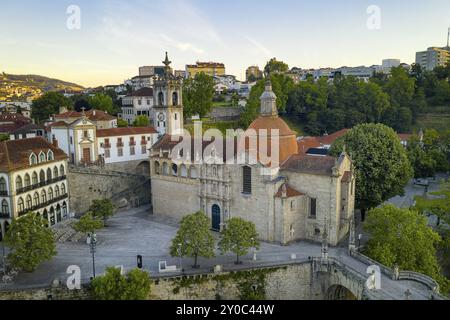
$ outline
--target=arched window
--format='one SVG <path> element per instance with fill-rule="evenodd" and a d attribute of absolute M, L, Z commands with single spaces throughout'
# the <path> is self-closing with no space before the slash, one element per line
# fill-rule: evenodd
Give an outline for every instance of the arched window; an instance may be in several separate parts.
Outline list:
<path fill-rule="evenodd" d="M 165 161 L 163 164 L 163 175 L 169 175 L 169 170 L 168 165 Z"/>
<path fill-rule="evenodd" d="M 197 179 L 198 177 L 198 171 L 196 167 L 195 166 L 191 166 L 190 169 L 190 177 L 193 179 Z"/>
<path fill-rule="evenodd" d="M 55 211 L 53 207 L 51 207 L 50 210 L 50 225 L 52 226 L 56 224 L 55 215 Z"/>
<path fill-rule="evenodd" d="M 45 190 L 42 190 L 41 193 L 41 201 L 43 204 L 47 202 L 47 195 Z"/>
<path fill-rule="evenodd" d="M 51 181 L 52 179 L 52 171 L 49 167 L 47 170 L 47 181 Z"/>
<path fill-rule="evenodd" d="M 65 175 L 65 169 L 64 165 L 61 165 L 60 168 L 60 175 L 63 176 Z"/>
<path fill-rule="evenodd" d="M 45 183 L 46 179 L 45 172 L 46 171 L 42 170 L 40 172 L 39 179 L 40 177 L 40 181 L 41 185 L 43 183 Z"/>
<path fill-rule="evenodd" d="M 39 162 L 41 163 L 46 161 L 46 156 L 44 152 L 41 152 L 39 155 Z"/>
<path fill-rule="evenodd" d="M 178 176 L 178 166 L 176 164 L 172 164 L 172 175 L 174 176 Z"/>
<path fill-rule="evenodd" d="M 28 173 L 25 175 L 24 184 L 25 182 L 25 187 L 30 187 L 31 183 L 31 179 L 29 174 Z"/>
<path fill-rule="evenodd" d="M 26 199 L 26 205 L 27 209 L 30 209 L 31 210 L 33 205 L 32 204 L 32 199 L 31 195 L 28 195 Z"/>
<path fill-rule="evenodd" d="M 58 197 L 60 196 L 60 189 L 58 185 L 56 185 L 55 188 L 55 196 Z"/>
<path fill-rule="evenodd" d="M 35 207 L 39 206 L 40 203 L 39 198 L 39 194 L 36 192 L 33 197 L 33 203 Z"/>
<path fill-rule="evenodd" d="M 61 212 L 61 206 L 58 204 L 56 208 L 57 223 L 58 221 L 59 223 L 62 219 Z"/>
<path fill-rule="evenodd" d="M 172 97 L 172 104 L 173 106 L 177 106 L 178 104 L 178 94 L 177 92 L 173 92 Z"/>
<path fill-rule="evenodd" d="M 48 212 L 46 208 L 43 213 L 43 218 L 46 222 L 47 224 L 48 222 Z"/>
<path fill-rule="evenodd" d="M 242 170 L 243 180 L 243 193 L 246 194 L 251 194 L 252 192 L 252 171 L 251 167 L 245 166 L 244 166 Z"/>
<path fill-rule="evenodd" d="M 52 151 L 50 149 L 47 154 L 47 160 L 49 161 L 53 161 L 54 159 L 54 155 Z"/>
<path fill-rule="evenodd" d="M 9 215 L 9 206 L 7 201 L 5 200 L 2 201 L 1 209 L 1 213 L 4 215 Z"/>
<path fill-rule="evenodd" d="M 65 195 L 66 193 L 66 189 L 65 184 L 62 184 L 61 187 L 61 191 L 62 195 Z"/>
<path fill-rule="evenodd" d="M 30 156 L 30 165 L 36 165 L 37 163 L 37 157 L 33 152 Z"/>
<path fill-rule="evenodd" d="M 63 206 L 62 208 L 63 214 L 63 218 L 66 218 L 68 214 L 68 211 L 66 202 L 63 202 Z"/>
<path fill-rule="evenodd" d="M 159 174 L 158 175 L 160 174 L 160 163 L 157 161 L 155 161 L 154 166 L 155 174 Z"/>
<path fill-rule="evenodd" d="M 56 178 L 58 177 L 59 173 L 58 172 L 58 168 L 55 166 L 53 170 L 53 177 Z"/>
<path fill-rule="evenodd" d="M 18 210 L 21 214 L 22 213 L 25 211 L 25 207 L 23 198 L 21 196 L 18 200 Z"/>
<path fill-rule="evenodd" d="M 7 194 L 6 180 L 4 178 L 0 178 L 0 194 Z"/>
<path fill-rule="evenodd" d="M 37 185 L 38 183 L 38 176 L 36 172 L 33 172 L 32 177 L 32 183 L 33 185 Z"/>
<path fill-rule="evenodd" d="M 48 198 L 50 201 L 53 200 L 53 189 L 50 187 L 48 190 Z"/>
<path fill-rule="evenodd" d="M 23 187 L 23 182 L 21 177 L 19 175 L 16 179 L 16 190 L 22 189 Z"/>
<path fill-rule="evenodd" d="M 159 92 L 158 95 L 158 105 L 160 105 L 160 106 L 164 105 L 164 96 L 163 92 Z"/>
<path fill-rule="evenodd" d="M 181 177 L 182 177 L 186 178 L 187 176 L 187 169 L 185 165 L 183 163 L 181 166 L 180 172 L 181 171 L 180 173 Z"/>

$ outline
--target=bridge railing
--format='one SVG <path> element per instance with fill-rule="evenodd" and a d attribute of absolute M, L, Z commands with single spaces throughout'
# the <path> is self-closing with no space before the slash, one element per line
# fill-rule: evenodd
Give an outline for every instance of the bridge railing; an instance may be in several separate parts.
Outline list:
<path fill-rule="evenodd" d="M 395 279 L 395 275 L 394 271 L 390 268 L 366 256 L 359 252 L 352 250 L 350 250 L 350 256 L 353 257 L 358 260 L 367 265 L 376 265 L 380 267 L 381 272 L 392 279 Z"/>

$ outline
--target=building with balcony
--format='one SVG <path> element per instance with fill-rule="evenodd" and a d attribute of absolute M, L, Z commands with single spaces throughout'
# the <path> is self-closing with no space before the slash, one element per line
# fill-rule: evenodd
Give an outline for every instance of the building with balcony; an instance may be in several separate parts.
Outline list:
<path fill-rule="evenodd" d="M 69 216 L 69 191 L 66 177 L 67 169 L 67 155 L 61 150 L 41 137 L 34 138 L 0 142 L 0 238 L 2 238 L 12 221 L 30 212 L 35 212 L 48 221 L 48 225 L 52 226 L 60 222 Z"/>

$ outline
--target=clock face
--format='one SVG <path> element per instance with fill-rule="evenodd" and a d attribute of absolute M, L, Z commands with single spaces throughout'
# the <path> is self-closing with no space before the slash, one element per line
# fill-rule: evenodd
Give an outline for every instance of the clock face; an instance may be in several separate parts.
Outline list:
<path fill-rule="evenodd" d="M 159 113 L 158 116 L 158 120 L 160 121 L 164 121 L 165 119 L 165 117 L 163 113 Z"/>

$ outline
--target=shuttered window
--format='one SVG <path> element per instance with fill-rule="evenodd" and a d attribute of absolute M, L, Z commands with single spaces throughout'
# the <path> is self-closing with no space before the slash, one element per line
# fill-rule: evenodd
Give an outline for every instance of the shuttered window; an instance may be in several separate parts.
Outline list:
<path fill-rule="evenodd" d="M 316 210 L 317 204 L 317 200 L 312 198 L 311 200 L 310 207 L 310 217 L 315 218 L 316 216 Z"/>
<path fill-rule="evenodd" d="M 251 194 L 252 192 L 252 170 L 250 167 L 246 166 L 244 167 L 243 168 L 243 193 L 246 194 Z"/>

